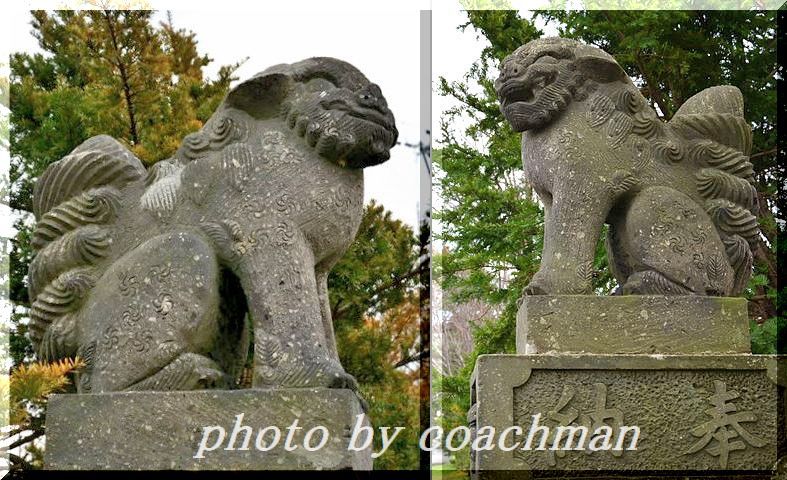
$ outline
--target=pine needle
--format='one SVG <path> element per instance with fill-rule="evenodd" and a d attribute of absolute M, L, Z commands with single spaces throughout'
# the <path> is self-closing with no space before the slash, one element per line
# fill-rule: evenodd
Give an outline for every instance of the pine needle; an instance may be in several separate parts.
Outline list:
<path fill-rule="evenodd" d="M 46 398 L 51 394 L 60 391 L 70 383 L 68 374 L 84 367 L 84 362 L 78 358 L 73 359 L 64 359 L 49 363 L 37 362 L 21 365 L 12 371 L 10 383 L 10 400 L 11 404 L 10 423 L 19 425 L 28 421 L 30 414 L 28 407 L 33 406 L 42 406 Z"/>

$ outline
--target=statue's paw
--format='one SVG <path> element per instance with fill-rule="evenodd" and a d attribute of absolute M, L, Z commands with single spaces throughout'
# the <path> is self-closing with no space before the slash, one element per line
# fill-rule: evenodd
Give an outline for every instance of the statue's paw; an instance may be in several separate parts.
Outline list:
<path fill-rule="evenodd" d="M 311 349 L 295 348 L 291 345 L 284 345 L 276 336 L 261 334 L 255 340 L 255 351 L 254 386 L 260 388 L 303 388 L 316 387 L 358 390 L 358 384 L 354 377 L 346 372 L 339 362 L 322 349 L 318 348 Z"/>
<path fill-rule="evenodd" d="M 329 386 L 329 388 L 350 389 L 357 392 L 359 388 L 357 380 L 351 375 L 347 373 L 340 366 L 341 372 L 333 372 L 334 379 Z"/>
<path fill-rule="evenodd" d="M 301 388 L 316 387 L 358 390 L 358 384 L 354 377 L 346 372 L 339 363 L 331 360 L 311 360 L 304 357 L 296 359 L 287 359 L 296 361 L 284 361 L 275 366 L 264 364 L 255 367 L 255 387 L 270 388 Z"/>
<path fill-rule="evenodd" d="M 200 368 L 196 370 L 197 380 L 195 389 L 228 389 L 231 384 L 231 379 L 222 371 L 212 368 Z"/>
<path fill-rule="evenodd" d="M 588 274 L 584 272 L 585 268 L 578 267 L 575 274 L 574 270 L 562 271 L 545 270 L 541 269 L 534 275 L 529 283 L 525 288 L 523 294 L 528 296 L 541 295 L 573 295 L 592 294 L 592 289 Z"/>
<path fill-rule="evenodd" d="M 522 294 L 529 296 L 542 295 L 546 295 L 548 294 L 544 286 L 539 284 L 535 284 L 531 282 L 531 283 L 526 286 Z"/>
<path fill-rule="evenodd" d="M 354 392 L 364 413 L 369 413 L 369 405 L 360 392 L 357 380 L 345 371 L 338 362 L 331 360 L 327 360 L 319 362 L 313 362 L 300 365 L 285 365 L 279 364 L 275 369 L 268 365 L 262 365 L 255 367 L 254 388 L 304 388 L 317 387 L 339 389 L 348 389 Z"/>
<path fill-rule="evenodd" d="M 537 271 L 531 279 L 531 280 L 525 288 L 523 294 L 527 296 L 546 295 L 550 293 L 548 277 L 543 270 Z"/>
<path fill-rule="evenodd" d="M 194 384 L 193 389 L 229 389 L 233 380 L 224 372 L 223 372 L 216 362 L 209 358 L 201 355 L 193 354 L 185 354 L 180 357 L 186 359 L 190 363 L 193 370 L 192 376 Z"/>

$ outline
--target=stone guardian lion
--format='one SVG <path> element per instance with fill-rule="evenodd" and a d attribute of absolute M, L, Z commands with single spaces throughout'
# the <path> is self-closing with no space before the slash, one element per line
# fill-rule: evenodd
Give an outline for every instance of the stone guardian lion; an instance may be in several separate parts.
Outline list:
<path fill-rule="evenodd" d="M 40 358 L 47 360 L 78 356 L 87 362 L 77 382 L 78 392 L 231 388 L 249 352 L 249 317 L 254 339 L 254 387 L 356 387 L 356 381 L 342 369 L 336 350 L 328 298 L 327 276 L 355 238 L 363 212 L 363 168 L 386 161 L 398 135 L 394 118 L 379 87 L 348 63 L 330 58 L 312 58 L 294 64 L 274 66 L 233 88 L 201 131 L 188 135 L 173 158 L 158 163 L 148 170 L 119 142 L 107 136 L 92 137 L 44 172 L 34 191 L 34 211 L 37 223 L 32 239 L 36 255 L 30 266 L 31 336 Z"/>
<path fill-rule="evenodd" d="M 522 154 L 526 177 L 545 205 L 545 230 L 541 266 L 525 290 L 525 294 L 590 294 L 595 246 L 605 222 L 609 225 L 607 247 L 610 269 L 620 284 L 619 293 L 733 296 L 741 293 L 752 273 L 752 251 L 760 233 L 755 215 L 758 199 L 753 183 L 753 170 L 748 158 L 752 141 L 751 129 L 743 116 L 743 100 L 739 89 L 728 85 L 704 89 L 684 103 L 669 122 L 662 122 L 614 58 L 597 48 L 563 38 L 545 38 L 526 43 L 502 62 L 500 76 L 495 85 L 502 112 L 515 131 L 522 132 Z"/>

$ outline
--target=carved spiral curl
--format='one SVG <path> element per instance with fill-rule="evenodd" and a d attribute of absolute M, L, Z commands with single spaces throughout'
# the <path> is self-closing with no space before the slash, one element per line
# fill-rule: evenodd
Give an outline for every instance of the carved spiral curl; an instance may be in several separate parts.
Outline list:
<path fill-rule="evenodd" d="M 256 154 L 246 143 L 237 143 L 229 146 L 222 151 L 222 169 L 226 175 L 228 175 L 231 183 L 236 190 L 242 190 L 245 183 L 248 182 L 251 178 L 256 160 Z"/>
<path fill-rule="evenodd" d="M 575 87 L 576 85 L 573 77 L 565 80 L 559 78 L 558 80 L 546 86 L 541 93 L 544 102 L 555 107 L 559 111 L 563 111 L 567 106 L 571 100 L 571 95 L 569 87 Z"/>
<path fill-rule="evenodd" d="M 750 210 L 755 210 L 758 202 L 756 190 L 754 186 L 744 179 L 734 176 L 717 169 L 709 168 L 703 168 L 696 175 L 698 191 L 706 199 L 725 199 L 741 205 Z"/>
<path fill-rule="evenodd" d="M 49 326 L 59 318 L 78 308 L 84 295 L 95 285 L 95 276 L 90 268 L 80 268 L 63 273 L 48 285 L 44 289 L 32 304 L 30 311 L 30 334 L 34 344 L 38 344 Z"/>
<path fill-rule="evenodd" d="M 630 172 L 622 170 L 615 171 L 611 180 L 607 188 L 615 195 L 620 195 L 630 190 L 639 183 L 639 179 Z"/>
<path fill-rule="evenodd" d="M 587 114 L 589 124 L 595 129 L 607 121 L 615 111 L 615 102 L 604 94 L 598 94 L 591 99 Z"/>
<path fill-rule="evenodd" d="M 181 170 L 175 170 L 172 174 L 159 180 L 150 186 L 148 188 L 140 198 L 140 204 L 143 209 L 156 213 L 165 214 L 172 212 L 177 204 L 179 190 L 181 185 Z"/>
<path fill-rule="evenodd" d="M 673 164 L 682 161 L 685 155 L 683 147 L 678 143 L 671 140 L 665 141 L 659 140 L 654 142 L 654 148 L 658 155 L 662 158 Z"/>
<path fill-rule="evenodd" d="M 224 116 L 219 120 L 212 122 L 209 135 L 212 148 L 216 149 L 220 149 L 229 144 L 235 142 L 244 141 L 247 135 L 247 129 L 244 123 L 235 120 L 228 116 Z"/>
<path fill-rule="evenodd" d="M 645 139 L 638 136 L 634 136 L 634 146 L 635 156 L 634 167 L 637 172 L 641 172 L 650 167 L 653 159 L 653 152 L 650 143 Z"/>
<path fill-rule="evenodd" d="M 48 167 L 41 176 L 36 185 L 33 198 L 33 208 L 36 218 L 40 219 L 46 212 L 83 192 L 103 186 L 112 186 L 119 189 L 132 182 L 143 177 L 145 170 L 140 161 L 119 143 L 108 136 L 98 136 L 87 140 L 69 155 Z"/>
<path fill-rule="evenodd" d="M 38 358 L 42 361 L 47 362 L 51 362 L 66 358 L 74 357 L 78 348 L 77 330 L 77 321 L 73 314 L 69 313 L 60 318 L 45 331 L 37 349 Z"/>
<path fill-rule="evenodd" d="M 195 132 L 185 137 L 181 148 L 183 154 L 187 160 L 194 160 L 203 157 L 210 150 L 210 141 L 200 132 Z"/>
<path fill-rule="evenodd" d="M 81 266 L 94 264 L 98 260 L 106 256 L 112 241 L 107 230 L 95 225 L 89 225 L 70 232 L 49 244 L 34 257 L 29 268 L 30 296 L 34 301 L 42 288 L 63 272 Z"/>
<path fill-rule="evenodd" d="M 739 151 L 710 140 L 702 140 L 691 144 L 689 148 L 689 157 L 695 164 L 709 166 L 723 171 L 727 173 L 744 179 L 750 182 L 753 182 L 753 167 L 749 160 L 750 159 Z"/>
<path fill-rule="evenodd" d="M 751 250 L 746 240 L 738 235 L 722 238 L 725 247 L 726 253 L 730 264 L 735 272 L 733 288 L 730 295 L 739 295 L 745 288 L 752 271 L 753 257 Z"/>
<path fill-rule="evenodd" d="M 722 199 L 715 199 L 706 202 L 706 210 L 716 226 L 724 233 L 729 236 L 738 235 L 745 239 L 750 245 L 754 244 L 759 234 L 759 229 L 756 217 L 748 210 L 728 200 Z"/>
<path fill-rule="evenodd" d="M 676 115 L 670 122 L 671 127 L 686 138 L 698 137 L 706 139 L 714 139 L 737 151 L 742 154 L 746 155 L 750 152 L 752 143 L 752 134 L 749 126 L 745 119 L 726 113 L 721 114 L 715 113 L 705 113 L 701 114 L 694 114 Z"/>
<path fill-rule="evenodd" d="M 632 131 L 635 134 L 651 139 L 657 136 L 661 131 L 663 126 L 661 121 L 658 118 L 645 115 L 643 112 L 639 112 L 633 116 Z"/>
<path fill-rule="evenodd" d="M 113 219 L 120 208 L 119 193 L 114 187 L 101 187 L 83 193 L 61 204 L 44 214 L 36 226 L 31 243 L 35 251 L 40 250 L 50 242 L 58 238 L 68 232 L 89 224 L 102 224 L 107 223 Z"/>
<path fill-rule="evenodd" d="M 629 116 L 619 111 L 614 111 L 607 126 L 607 134 L 610 146 L 613 148 L 620 146 L 632 130 L 632 121 Z"/>
<path fill-rule="evenodd" d="M 613 95 L 615 102 L 619 110 L 630 114 L 634 114 L 642 110 L 645 104 L 644 99 L 639 93 L 629 88 L 625 88 L 615 92 Z"/>
<path fill-rule="evenodd" d="M 200 228 L 212 242 L 220 258 L 229 263 L 234 263 L 238 258 L 238 252 L 235 244 L 243 241 L 243 233 L 241 227 L 237 222 L 230 220 L 230 221 L 200 223 Z"/>

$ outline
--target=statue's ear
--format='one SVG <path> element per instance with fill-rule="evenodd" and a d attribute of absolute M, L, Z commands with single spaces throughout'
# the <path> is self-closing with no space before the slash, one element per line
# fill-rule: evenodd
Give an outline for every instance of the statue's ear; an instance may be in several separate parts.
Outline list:
<path fill-rule="evenodd" d="M 245 111 L 256 118 L 269 118 L 279 114 L 282 101 L 287 98 L 294 86 L 294 82 L 290 76 L 282 73 L 268 73 L 258 75 L 241 83 L 230 91 L 225 101 L 228 106 Z"/>
<path fill-rule="evenodd" d="M 587 77 L 602 83 L 608 83 L 614 81 L 627 81 L 628 77 L 626 73 L 614 59 L 591 55 L 586 55 L 573 60 L 577 70 L 585 74 Z"/>

